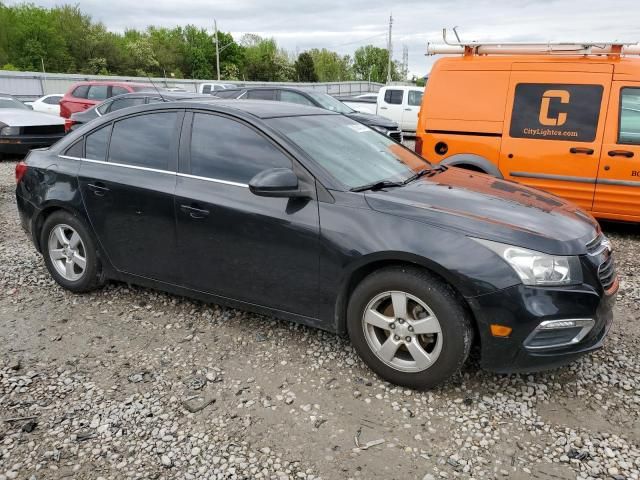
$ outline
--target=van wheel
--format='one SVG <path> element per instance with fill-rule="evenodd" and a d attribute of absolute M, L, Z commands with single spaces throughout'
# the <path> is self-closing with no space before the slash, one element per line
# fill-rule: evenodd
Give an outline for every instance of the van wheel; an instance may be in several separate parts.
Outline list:
<path fill-rule="evenodd" d="M 347 313 L 347 326 L 350 339 L 359 355 L 372 370 L 389 382 L 416 389 L 429 389 L 445 381 L 458 371 L 467 359 L 473 339 L 473 330 L 468 313 L 449 286 L 426 271 L 409 267 L 392 267 L 380 270 L 365 278 L 355 289 L 349 301 Z"/>
<path fill-rule="evenodd" d="M 94 241 L 88 229 L 82 221 L 70 213 L 63 211 L 55 211 L 45 221 L 41 233 L 41 244 L 46 267 L 56 282 L 61 286 L 73 292 L 79 293 L 91 291 L 100 285 L 99 273 L 100 269 Z"/>

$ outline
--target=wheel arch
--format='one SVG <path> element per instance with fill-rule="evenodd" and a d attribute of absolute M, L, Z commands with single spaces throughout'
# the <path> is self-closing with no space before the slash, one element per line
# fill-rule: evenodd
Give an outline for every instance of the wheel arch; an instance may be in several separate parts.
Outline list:
<path fill-rule="evenodd" d="M 440 161 L 440 164 L 448 166 L 453 166 L 479 172 L 488 174 L 502 180 L 504 177 L 497 165 L 484 157 L 474 154 L 455 154 Z"/>
<path fill-rule="evenodd" d="M 94 234 L 90 223 L 85 216 L 75 209 L 67 204 L 51 201 L 39 211 L 35 218 L 33 219 L 32 232 L 34 243 L 39 253 L 42 253 L 41 236 L 43 225 L 47 218 L 52 214 L 58 211 L 63 211 L 81 219 L 85 223 L 92 234 Z"/>
<path fill-rule="evenodd" d="M 478 325 L 472 310 L 469 304 L 462 293 L 460 284 L 445 268 L 421 256 L 397 252 L 390 253 L 367 256 L 351 269 L 341 284 L 335 307 L 335 321 L 336 331 L 342 335 L 346 333 L 347 307 L 352 293 L 358 284 L 366 277 L 379 270 L 389 267 L 403 266 L 426 270 L 451 288 L 458 299 L 472 319 L 472 324 L 476 334 L 474 337 L 478 342 L 480 337 L 477 333 Z"/>

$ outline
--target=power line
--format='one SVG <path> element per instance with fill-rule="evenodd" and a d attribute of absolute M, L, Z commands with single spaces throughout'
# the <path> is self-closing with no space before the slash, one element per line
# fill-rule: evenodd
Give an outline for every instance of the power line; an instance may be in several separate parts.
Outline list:
<path fill-rule="evenodd" d="M 382 32 L 372 36 L 354 41 L 336 45 L 329 46 L 324 48 L 331 49 L 337 48 L 339 47 L 346 46 L 359 43 L 364 42 L 368 40 L 386 35 L 386 32 Z"/>

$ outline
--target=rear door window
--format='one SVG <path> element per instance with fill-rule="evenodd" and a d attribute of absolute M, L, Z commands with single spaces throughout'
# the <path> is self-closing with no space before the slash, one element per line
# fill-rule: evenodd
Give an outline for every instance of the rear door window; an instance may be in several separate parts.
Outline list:
<path fill-rule="evenodd" d="M 621 102 L 618 143 L 623 144 L 640 144 L 640 88 L 630 88 L 628 87 L 621 90 Z"/>
<path fill-rule="evenodd" d="M 45 98 L 43 101 L 44 103 L 52 105 L 57 105 L 60 103 L 61 97 L 59 96 L 52 96 Z"/>
<path fill-rule="evenodd" d="M 111 130 L 111 125 L 109 124 L 87 135 L 85 143 L 85 152 L 86 150 L 85 158 L 95 160 L 105 161 L 110 132 Z"/>
<path fill-rule="evenodd" d="M 128 93 L 131 93 L 126 88 L 118 86 L 113 86 L 111 90 L 111 95 L 109 96 L 116 96 Z"/>
<path fill-rule="evenodd" d="M 237 121 L 216 115 L 195 113 L 193 120 L 191 138 L 190 166 L 192 175 L 215 179 L 246 184 L 258 173 L 268 168 L 281 167 L 291 168 L 291 161 L 267 139 L 251 128 Z"/>
<path fill-rule="evenodd" d="M 112 162 L 161 170 L 168 170 L 173 152 L 172 145 L 178 116 L 178 112 L 157 112 L 131 117 L 115 122 L 109 148 L 108 160 Z"/>
<path fill-rule="evenodd" d="M 105 100 L 108 96 L 108 85 L 91 85 L 87 97 L 90 100 L 95 100 L 100 101 Z"/>
<path fill-rule="evenodd" d="M 88 94 L 89 89 L 89 85 L 83 85 L 76 87 L 72 93 L 72 96 L 76 98 L 81 98 L 86 99 Z"/>
<path fill-rule="evenodd" d="M 384 101 L 389 104 L 398 105 L 402 105 L 404 91 L 400 89 L 386 89 L 384 97 Z"/>

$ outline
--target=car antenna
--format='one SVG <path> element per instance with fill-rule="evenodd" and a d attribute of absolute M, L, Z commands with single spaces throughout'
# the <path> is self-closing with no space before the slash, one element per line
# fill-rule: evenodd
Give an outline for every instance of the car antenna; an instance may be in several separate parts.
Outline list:
<path fill-rule="evenodd" d="M 167 102 L 168 100 L 164 98 L 159 89 L 154 83 L 151 79 L 149 75 L 147 73 L 147 77 L 149 81 L 156 91 L 162 100 L 163 102 Z"/>

